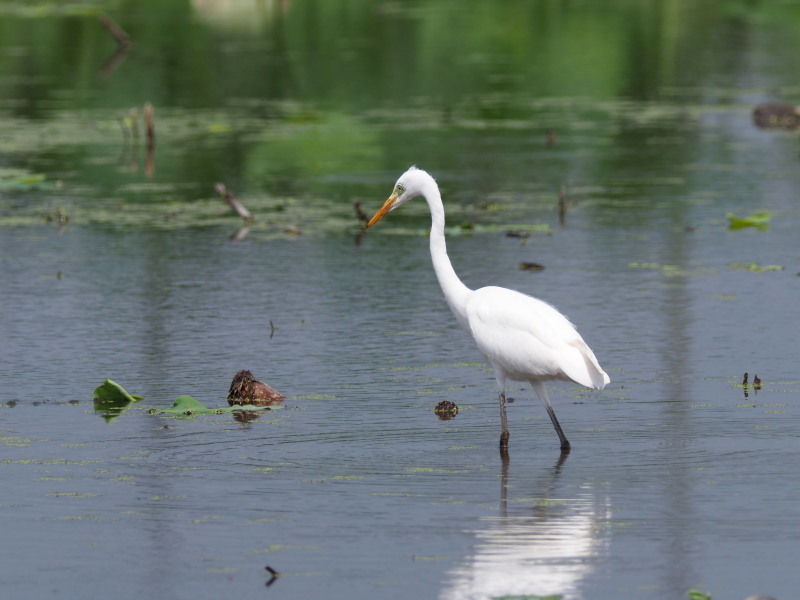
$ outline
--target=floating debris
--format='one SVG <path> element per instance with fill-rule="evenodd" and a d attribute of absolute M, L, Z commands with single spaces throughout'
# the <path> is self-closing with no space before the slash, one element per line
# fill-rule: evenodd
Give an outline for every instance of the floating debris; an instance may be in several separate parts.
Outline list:
<path fill-rule="evenodd" d="M 268 587 L 272 585 L 280 577 L 280 573 L 272 568 L 268 565 L 264 568 L 272 577 L 264 584 Z"/>
<path fill-rule="evenodd" d="M 155 169 L 155 137 L 154 110 L 151 103 L 147 102 L 144 106 L 143 116 L 144 120 L 147 144 L 146 147 L 145 171 L 146 177 L 152 177 Z"/>
<path fill-rule="evenodd" d="M 764 211 L 745 217 L 739 217 L 732 213 L 728 213 L 727 216 L 729 223 L 728 230 L 736 230 L 751 227 L 761 230 L 765 230 L 769 229 L 769 223 L 771 219 L 772 213 L 768 211 Z"/>
<path fill-rule="evenodd" d="M 536 272 L 545 270 L 544 266 L 538 263 L 534 262 L 519 262 L 519 269 L 525 271 L 529 271 Z"/>
<path fill-rule="evenodd" d="M 239 405 L 269 406 L 281 403 L 285 396 L 268 385 L 256 379 L 252 373 L 248 370 L 240 370 L 235 375 L 232 380 L 228 395 L 228 402 L 230 406 Z"/>
<path fill-rule="evenodd" d="M 743 389 L 744 397 L 747 398 L 749 397 L 749 391 L 748 374 L 746 371 L 743 376 L 742 382 L 740 387 Z M 762 382 L 758 375 L 754 375 L 752 384 L 754 392 L 757 394 L 760 390 L 761 392 Z"/>
<path fill-rule="evenodd" d="M 357 220 L 358 220 L 362 227 L 366 227 L 369 221 L 370 217 L 365 212 L 362 207 L 360 201 L 354 201 L 354 208 Z"/>
<path fill-rule="evenodd" d="M 785 270 L 785 267 L 778 265 L 762 265 L 752 262 L 750 263 L 733 263 L 730 265 L 732 269 L 741 271 L 758 272 L 758 273 L 770 271 L 781 271 Z"/>
<path fill-rule="evenodd" d="M 231 208 L 235 212 L 246 221 L 250 221 L 254 220 L 252 213 L 239 201 L 232 191 L 228 190 L 224 183 L 219 182 L 214 185 L 215 190 L 225 201 Z"/>
<path fill-rule="evenodd" d="M 449 420 L 455 417 L 458 413 L 458 406 L 453 402 L 444 400 L 438 403 L 434 409 L 434 411 L 440 420 Z"/>
<path fill-rule="evenodd" d="M 119 384 L 107 378 L 103 383 L 94 390 L 93 395 L 93 399 L 96 411 L 108 422 L 110 422 L 121 415 L 128 406 L 143 399 L 141 396 L 130 394 Z"/>
<path fill-rule="evenodd" d="M 118 43 L 120 47 L 128 49 L 131 45 L 132 41 L 129 35 L 109 16 L 105 14 L 103 14 L 98 17 L 100 23 Z"/>
<path fill-rule="evenodd" d="M 561 185 L 559 192 L 558 206 L 559 212 L 559 221 L 561 226 L 564 227 L 565 225 L 566 214 L 568 209 L 567 198 L 567 189 L 565 185 Z"/>
<path fill-rule="evenodd" d="M 765 103 L 755 107 L 753 111 L 753 121 L 755 125 L 761 128 L 772 129 L 796 129 L 800 124 L 800 110 L 795 105 L 784 103 Z"/>

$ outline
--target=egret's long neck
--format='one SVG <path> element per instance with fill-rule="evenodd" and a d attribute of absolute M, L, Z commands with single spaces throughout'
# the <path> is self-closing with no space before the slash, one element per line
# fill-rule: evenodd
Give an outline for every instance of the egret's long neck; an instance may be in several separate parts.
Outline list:
<path fill-rule="evenodd" d="M 448 257 L 444 232 L 445 216 L 443 205 L 439 191 L 435 184 L 426 190 L 424 196 L 429 206 L 432 219 L 430 235 L 430 251 L 434 270 L 445 298 L 452 311 L 461 325 L 467 328 L 466 311 L 467 300 L 471 291 L 459 278 L 455 272 Z"/>

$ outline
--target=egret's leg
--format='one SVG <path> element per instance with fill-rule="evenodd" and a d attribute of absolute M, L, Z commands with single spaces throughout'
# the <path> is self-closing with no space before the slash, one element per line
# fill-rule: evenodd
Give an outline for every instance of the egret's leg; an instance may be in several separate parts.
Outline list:
<path fill-rule="evenodd" d="M 562 450 L 568 450 L 572 447 L 564 434 L 555 414 L 551 404 L 544 384 L 540 381 L 532 380 L 530 383 L 537 394 L 544 404 L 552 422 L 560 441 Z"/>
<path fill-rule="evenodd" d="M 500 413 L 502 431 L 500 439 L 500 446 L 501 450 L 507 448 L 510 435 L 508 429 L 506 411 L 506 400 L 504 391 L 501 391 L 499 395 Z"/>

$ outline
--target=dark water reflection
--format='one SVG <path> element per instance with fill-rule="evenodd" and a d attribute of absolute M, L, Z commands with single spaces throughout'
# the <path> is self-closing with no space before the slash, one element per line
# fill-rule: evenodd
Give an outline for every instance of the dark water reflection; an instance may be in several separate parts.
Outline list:
<path fill-rule="evenodd" d="M 797 590 L 798 402 L 797 352 L 798 148 L 794 133 L 758 131 L 749 120 L 753 103 L 796 92 L 794 6 L 620 2 L 597 8 L 565 2 L 476 2 L 469 12 L 456 2 L 262 2 L 242 13 L 208 3 L 121 3 L 114 14 L 138 43 L 111 74 L 98 74 L 114 47 L 92 13 L 30 16 L 19 5 L 0 4 L 0 150 L 3 166 L 43 174 L 50 186 L 10 188 L 0 176 L 0 515 L 5 539 L 0 584 L 12 597 L 261 598 L 266 594 L 292 598 L 494 598 L 506 595 L 563 594 L 565 598 L 680 598 L 692 587 L 729 599 L 760 592 L 785 600 Z M 499 425 L 491 372 L 452 321 L 429 265 L 426 206 L 412 202 L 356 243 L 355 200 L 369 212 L 381 204 L 398 174 L 413 163 L 430 170 L 441 183 L 450 220 L 449 250 L 456 269 L 470 287 L 494 284 L 520 289 L 553 302 L 577 324 L 613 381 L 602 393 L 555 384 L 550 392 L 574 451 L 564 460 L 543 409 L 522 385 L 510 389 L 511 458 L 504 464 L 496 449 Z M 283 407 L 246 421 L 227 414 L 182 418 L 148 413 L 187 393 L 210 406 L 224 406 L 231 376 L 245 368 L 288 396 Z M 154 175 L 117 164 L 121 142 L 116 113 L 149 101 L 155 104 L 158 134 Z M 108 377 L 145 398 L 108 422 L 94 408 L 91 391 Z M 241 225 L 212 190 L 223 180 L 258 216 L 245 237 L 230 241 Z M 744 215 L 763 210 L 774 213 L 769 231 L 727 230 L 726 212 Z M 458 417 L 441 422 L 432 410 L 443 399 L 459 405 Z M 560 186 L 566 186 L 570 208 L 562 227 L 556 208 Z M 739 387 L 744 371 L 761 376 L 761 390 Z M 521 242 L 504 231 L 549 225 Z M 519 271 L 521 261 L 543 264 L 541 272 Z M 282 574 L 267 591 L 268 565 Z"/>

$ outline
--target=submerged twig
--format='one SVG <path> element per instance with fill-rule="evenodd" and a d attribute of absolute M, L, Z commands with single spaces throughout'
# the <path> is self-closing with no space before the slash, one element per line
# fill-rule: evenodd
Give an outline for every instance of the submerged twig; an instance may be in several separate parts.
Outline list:
<path fill-rule="evenodd" d="M 233 242 L 239 242 L 244 240 L 248 236 L 250 231 L 250 227 L 245 225 L 239 228 L 239 229 L 229 236 L 229 240 Z"/>

